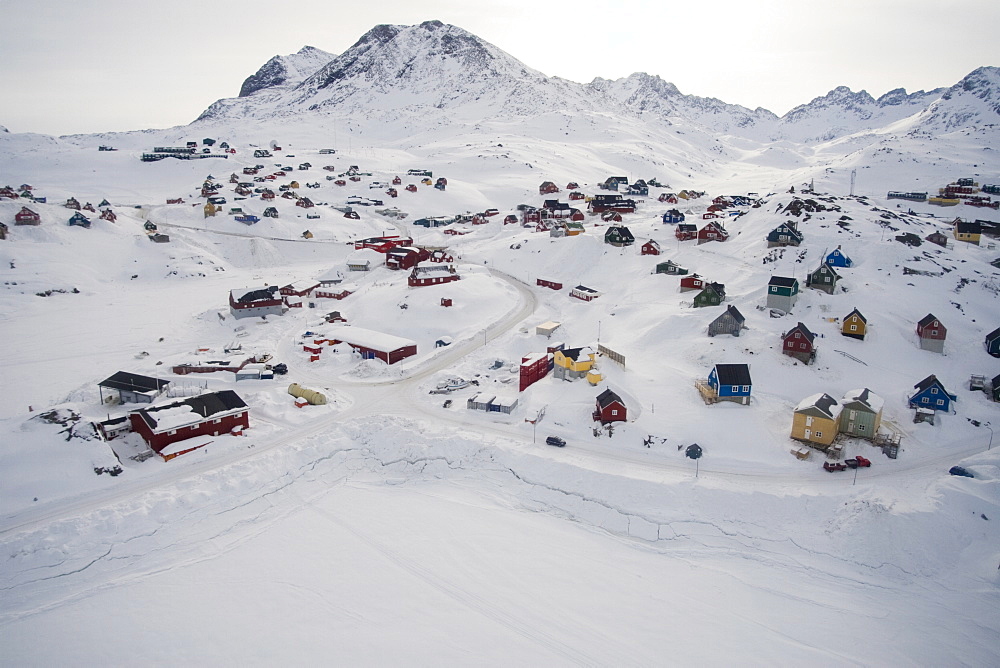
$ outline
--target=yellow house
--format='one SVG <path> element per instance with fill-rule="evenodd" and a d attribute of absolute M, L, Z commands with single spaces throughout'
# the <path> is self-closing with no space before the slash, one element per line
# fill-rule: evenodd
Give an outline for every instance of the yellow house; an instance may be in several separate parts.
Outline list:
<path fill-rule="evenodd" d="M 821 393 L 805 398 L 795 409 L 791 434 L 792 439 L 806 441 L 815 445 L 824 447 L 830 445 L 838 433 L 839 419 L 842 408 L 840 404 L 828 394 Z"/>
<path fill-rule="evenodd" d="M 959 241 L 970 243 L 978 245 L 981 239 L 981 225 L 977 222 L 967 222 L 959 219 L 955 221 L 954 234 L 955 239 Z"/>
<path fill-rule="evenodd" d="M 867 326 L 867 320 L 856 308 L 842 320 L 842 334 L 845 336 L 858 339 L 863 340 L 866 334 Z"/>
<path fill-rule="evenodd" d="M 206 203 L 204 206 L 204 217 L 215 216 L 217 211 L 216 207 L 211 203 Z"/>
<path fill-rule="evenodd" d="M 553 359 L 554 363 L 554 377 L 566 380 L 571 380 L 584 377 L 593 368 L 596 354 L 590 347 L 573 348 L 555 351 Z"/>
<path fill-rule="evenodd" d="M 296 189 L 300 187 L 300 185 L 298 181 L 294 180 L 290 182 L 289 187 L 289 188 Z"/>

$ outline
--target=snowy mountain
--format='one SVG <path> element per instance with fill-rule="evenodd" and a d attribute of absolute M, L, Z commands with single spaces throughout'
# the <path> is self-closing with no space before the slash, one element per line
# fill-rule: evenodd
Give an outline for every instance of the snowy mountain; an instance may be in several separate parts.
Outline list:
<path fill-rule="evenodd" d="M 333 54 L 311 46 L 305 46 L 296 53 L 283 56 L 278 55 L 273 57 L 254 74 L 247 78 L 242 84 L 239 97 L 245 97 L 265 89 L 273 89 L 278 87 L 291 88 L 303 81 L 335 57 Z"/>
<path fill-rule="evenodd" d="M 789 140 L 801 143 L 820 143 L 859 133 L 881 133 L 912 116 L 921 132 L 944 132 L 967 126 L 996 124 L 1000 86 L 997 68 L 981 67 L 952 87 L 909 93 L 900 87 L 877 98 L 842 85 L 779 117 L 763 108 L 753 110 L 716 99 L 685 94 L 659 76 L 639 72 L 618 80 L 596 79 L 585 85 L 542 74 L 491 44 L 458 27 L 431 20 L 416 26 L 377 25 L 338 57 L 308 46 L 296 54 L 274 57 L 243 83 L 239 97 L 216 101 L 199 117 L 200 121 L 286 117 L 365 117 L 361 125 L 388 124 L 405 128 L 460 124 L 481 128 L 555 114 L 584 117 L 597 115 L 610 126 L 643 128 L 653 131 L 676 127 L 762 142 Z"/>

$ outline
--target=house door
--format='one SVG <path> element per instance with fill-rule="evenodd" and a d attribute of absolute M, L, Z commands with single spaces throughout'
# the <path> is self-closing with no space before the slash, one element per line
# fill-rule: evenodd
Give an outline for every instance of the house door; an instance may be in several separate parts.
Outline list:
<path fill-rule="evenodd" d="M 812 430 L 806 428 L 804 432 L 804 437 L 807 441 L 811 439 Z"/>

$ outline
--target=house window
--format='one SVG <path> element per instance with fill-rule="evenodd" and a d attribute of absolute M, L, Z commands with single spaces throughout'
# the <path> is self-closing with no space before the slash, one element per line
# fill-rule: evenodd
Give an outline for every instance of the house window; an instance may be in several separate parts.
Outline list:
<path fill-rule="evenodd" d="M 617 416 L 618 412 L 617 410 L 612 410 L 611 412 L 612 416 Z"/>
<path fill-rule="evenodd" d="M 850 331 L 856 331 L 857 329 L 857 325 L 852 324 L 851 326 L 850 324 Z"/>
<path fill-rule="evenodd" d="M 824 434 L 820 431 L 813 432 L 816 437 L 821 438 L 823 435 Z"/>
<path fill-rule="evenodd" d="M 777 293 L 778 289 L 777 287 L 771 287 L 771 292 L 773 293 Z"/>
<path fill-rule="evenodd" d="M 807 415 L 806 420 L 806 425 L 807 427 L 812 426 L 813 422 L 813 417 Z"/>
<path fill-rule="evenodd" d="M 213 424 L 217 424 L 221 423 L 221 419 L 214 419 L 213 422 Z"/>
<path fill-rule="evenodd" d="M 176 430 L 170 430 L 169 432 L 168 430 L 168 435 L 174 435 L 176 434 Z"/>
<path fill-rule="evenodd" d="M 739 386 L 732 386 L 731 388 L 731 392 L 736 393 L 739 391 Z"/>
<path fill-rule="evenodd" d="M 921 403 L 927 404 L 930 401 L 928 397 L 924 397 L 921 399 Z"/>
<path fill-rule="evenodd" d="M 931 330 L 930 333 L 931 336 L 937 336 L 938 333 L 937 330 Z"/>
<path fill-rule="evenodd" d="M 801 334 L 800 332 L 796 332 L 794 336 L 795 339 L 801 338 Z"/>
<path fill-rule="evenodd" d="M 944 401 L 943 399 L 938 399 L 936 403 L 937 405 L 942 406 L 943 406 L 945 402 Z"/>
<path fill-rule="evenodd" d="M 749 393 L 750 389 L 750 387 L 749 385 L 746 385 L 742 386 L 742 392 L 747 393 Z"/>
<path fill-rule="evenodd" d="M 801 344 L 800 345 L 800 349 L 805 350 L 807 349 L 807 344 L 803 343 Z"/>
<path fill-rule="evenodd" d="M 858 424 L 857 429 L 859 432 L 863 432 L 866 431 L 866 426 L 864 425 L 859 425 Z"/>
<path fill-rule="evenodd" d="M 931 394 L 936 394 L 938 393 L 938 389 L 936 388 L 931 388 Z"/>
<path fill-rule="evenodd" d="M 825 283 L 829 283 L 831 280 L 832 279 L 828 276 L 826 276 L 825 275 L 824 280 Z"/>

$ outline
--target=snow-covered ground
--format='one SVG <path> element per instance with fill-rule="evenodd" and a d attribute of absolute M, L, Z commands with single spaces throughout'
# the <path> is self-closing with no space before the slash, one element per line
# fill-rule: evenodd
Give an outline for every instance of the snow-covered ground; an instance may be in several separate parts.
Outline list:
<path fill-rule="evenodd" d="M 996 211 L 886 202 L 885 190 L 932 190 L 960 176 L 1000 181 L 972 158 L 981 138 L 955 135 L 947 155 L 928 158 L 929 139 L 893 136 L 893 155 L 840 139 L 821 145 L 728 143 L 733 159 L 694 170 L 668 139 L 640 135 L 604 146 L 596 135 L 560 142 L 534 118 L 518 137 L 436 133 L 405 148 L 372 135 L 332 156 L 317 153 L 330 140 L 322 127 L 253 128 L 219 123 L 113 136 L 50 138 L 0 133 L 0 171 L 13 187 L 26 181 L 47 198 L 40 227 L 12 225 L 23 202 L 0 201 L 9 239 L 0 242 L 0 362 L 5 372 L 0 409 L 0 639 L 6 664 L 99 663 L 274 663 L 643 665 L 669 663 L 820 665 L 992 665 L 998 662 L 998 456 L 987 449 L 999 405 L 968 389 L 969 375 L 1000 373 L 981 343 L 1000 323 L 998 249 L 966 244 L 904 246 L 894 236 L 944 230 L 954 215 L 999 220 Z M 709 193 L 679 206 L 696 224 L 714 195 L 760 192 L 765 203 L 726 223 L 732 237 L 724 244 L 677 243 L 653 189 L 638 213 L 625 218 L 638 243 L 622 250 L 602 243 L 605 227 L 588 217 L 584 236 L 556 238 L 501 221 L 521 203 L 540 205 L 539 182 L 577 180 L 592 195 L 598 179 L 625 172 Z M 177 393 L 234 388 L 251 407 L 251 429 L 168 462 L 138 456 L 145 448 L 134 434 L 107 445 L 88 425 L 129 408 L 102 404 L 96 383 L 120 370 L 171 379 Z M 836 398 L 863 386 L 885 399 L 884 419 L 903 435 L 899 458 L 891 461 L 865 440 L 846 439 L 845 454 L 872 458 L 870 469 L 827 474 L 820 451 L 803 462 L 790 455 L 792 410 L 805 397 L 823 391 Z M 558 341 L 570 347 L 605 345 L 625 355 L 624 368 L 602 357 L 598 387 L 548 377 L 524 391 L 510 417 L 465 410 L 474 393 L 516 394 L 519 360 Z M 405 271 L 346 272 L 351 239 L 400 232 L 454 253 L 462 281 L 408 289 Z M 233 320 L 225 302 L 231 289 L 315 278 L 339 268 L 355 293 L 266 319 Z M 299 179 L 321 218 L 278 198 L 279 218 L 243 226 L 226 213 L 231 205 L 261 215 L 263 201 L 234 201 L 228 175 L 254 163 L 300 165 L 313 164 L 271 184 Z M 417 341 L 418 355 L 394 366 L 359 359 L 339 345 L 312 363 L 302 348 L 330 310 L 340 310 L 350 324 Z M 694 309 L 675 277 L 651 273 L 666 258 L 726 287 L 727 302 L 743 312 L 748 329 L 738 338 L 705 334 L 722 307 Z M 238 383 L 227 373 L 174 377 L 171 365 L 267 353 L 290 367 L 287 377 Z M 751 363 L 754 398 L 750 406 L 703 403 L 694 385 L 719 362 Z M 824 210 L 797 218 L 806 240 L 800 248 L 767 250 L 765 234 L 790 217 L 780 210 L 811 179 Z M 138 162 L 142 150 L 204 136 L 230 141 L 239 152 L 227 160 Z M 916 383 L 934 373 L 958 399 L 956 413 L 915 425 L 905 401 Z M 838 245 L 854 260 L 835 295 L 804 289 L 805 275 Z M 449 178 L 445 193 L 426 186 L 392 199 L 367 186 L 420 167 Z M 501 214 L 457 237 L 411 225 L 419 217 L 482 211 L 489 206 Z M 804 288 L 791 315 L 773 319 L 763 307 L 770 275 L 795 276 Z M 799 321 L 818 335 L 817 363 L 806 366 L 780 354 L 780 335 Z M 629 407 L 629 422 L 595 435 L 590 413 L 604 388 L 616 391 Z M 84 229 L 66 226 L 66 197 L 111 204 L 119 219 Z M 930 311 L 949 328 L 944 356 L 919 349 L 914 324 Z M 351 195 L 378 197 L 410 214 L 400 222 L 358 205 L 359 221 L 332 209 Z M 206 220 L 197 190 L 209 172 L 223 184 L 223 212 Z M 285 388 L 292 381 L 328 394 L 328 405 L 296 409 Z M 865 341 L 842 338 L 837 321 L 856 307 L 870 320 Z M 373 175 L 341 188 L 324 179 L 328 163 L 339 173 L 356 164 Z M 252 146 L 275 135 L 286 144 L 274 159 L 252 159 Z M 603 292 L 593 303 L 570 299 L 567 289 L 580 283 Z M 429 393 L 454 377 L 480 383 L 447 395 Z M 149 243 L 142 228 L 150 220 L 171 237 L 167 244 Z M 697 471 L 682 449 L 697 441 L 706 451 Z M 535 334 L 535 324 L 563 322 L 550 340 Z M 663 256 L 639 256 L 639 245 L 659 240 Z M 561 292 L 535 286 L 539 276 L 563 280 Z M 957 463 L 976 474 L 972 480 L 946 474 Z M 561 450 L 543 445 L 550 433 L 569 441 Z M 854 167 L 861 197 L 846 197 Z"/>

